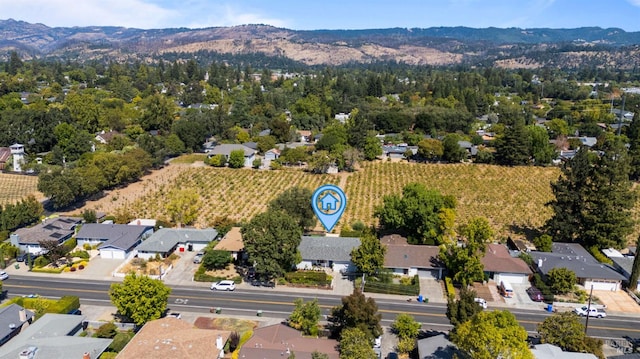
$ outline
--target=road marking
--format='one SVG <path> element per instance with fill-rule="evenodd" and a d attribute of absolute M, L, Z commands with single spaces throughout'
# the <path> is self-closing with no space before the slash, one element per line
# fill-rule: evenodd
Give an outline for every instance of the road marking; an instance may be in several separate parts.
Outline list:
<path fill-rule="evenodd" d="M 189 299 L 176 298 L 175 300 L 175 304 L 178 304 L 187 305 Z"/>

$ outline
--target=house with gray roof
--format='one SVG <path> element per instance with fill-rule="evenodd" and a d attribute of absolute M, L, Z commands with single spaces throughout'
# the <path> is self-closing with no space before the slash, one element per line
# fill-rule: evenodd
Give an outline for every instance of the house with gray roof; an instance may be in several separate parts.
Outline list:
<path fill-rule="evenodd" d="M 83 322 L 87 319 L 83 316 L 78 315 L 54 314 L 47 313 L 26 328 L 19 334 L 0 348 L 0 358 L 58 359 L 83 358 L 84 354 L 89 354 L 90 358 L 98 358 L 111 343 L 112 339 L 85 337 L 80 337 L 83 327 Z"/>
<path fill-rule="evenodd" d="M 245 160 L 244 163 L 244 167 L 251 168 L 257 151 L 244 145 L 240 144 L 220 144 L 212 149 L 208 153 L 209 158 L 216 155 L 221 155 L 225 157 L 228 161 L 230 155 L 232 151 L 241 150 L 244 152 L 244 156 Z"/>
<path fill-rule="evenodd" d="M 360 246 L 360 239 L 352 237 L 314 236 L 302 236 L 298 249 L 303 260 L 295 266 L 299 269 L 309 269 L 316 267 L 332 268 L 335 272 L 346 272 L 354 270 L 354 265 L 351 261 L 351 251 Z"/>
<path fill-rule="evenodd" d="M 624 255 L 620 252 L 612 248 L 607 249 L 603 249 L 602 251 L 613 263 L 614 268 L 619 272 L 626 278 L 625 281 L 629 280 L 632 270 L 635 256 L 631 255 Z M 640 287 L 640 279 L 638 279 L 638 287 Z"/>
<path fill-rule="evenodd" d="M 16 304 L 10 304 L 10 305 L 0 308 L 0 346 L 1 346 L 20 333 L 22 329 L 32 323 L 35 313 Z"/>
<path fill-rule="evenodd" d="M 537 344 L 531 350 L 531 352 L 536 359 L 597 359 L 596 355 L 589 353 L 584 353 L 570 352 L 564 351 L 559 347 L 554 345 L 548 344 Z"/>
<path fill-rule="evenodd" d="M 454 357 L 461 358 L 468 358 L 465 354 L 457 348 L 457 346 L 450 341 L 444 333 L 433 337 L 421 339 L 417 341 L 418 357 L 420 359 L 453 359 Z"/>
<path fill-rule="evenodd" d="M 77 242 L 81 246 L 85 244 L 93 245 L 99 245 L 100 257 L 107 259 L 126 259 L 135 254 L 134 249 L 139 244 L 146 238 L 153 234 L 154 227 L 150 226 L 134 225 L 94 223 L 84 224 L 76 236 Z"/>
<path fill-rule="evenodd" d="M 60 244 L 69 239 L 74 235 L 76 226 L 81 223 L 82 218 L 68 217 L 57 217 L 55 218 L 49 218 L 40 223 L 28 228 L 20 228 L 10 235 L 10 240 L 12 244 L 20 249 L 20 251 L 35 254 L 40 254 L 44 251 L 39 242 L 49 240 L 56 241 Z"/>
<path fill-rule="evenodd" d="M 579 243 L 561 243 L 555 242 L 552 246 L 552 252 L 544 252 L 532 251 L 530 254 L 534 262 L 536 270 L 543 275 L 547 275 L 550 270 L 554 268 L 567 268 L 575 273 L 579 283 L 589 290 L 592 285 L 594 290 L 598 290 L 617 291 L 621 289 L 621 285 L 625 277 L 608 265 L 599 262 L 585 249 Z"/>
<path fill-rule="evenodd" d="M 161 228 L 146 239 L 136 248 L 139 258 L 149 259 L 159 255 L 164 259 L 180 248 L 195 251 L 203 250 L 208 244 L 217 239 L 218 235 L 218 231 L 212 228 L 205 229 L 187 228 Z"/>

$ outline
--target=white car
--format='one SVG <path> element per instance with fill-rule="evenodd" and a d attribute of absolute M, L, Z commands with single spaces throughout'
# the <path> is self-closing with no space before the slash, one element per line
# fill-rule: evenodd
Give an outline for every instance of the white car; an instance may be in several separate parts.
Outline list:
<path fill-rule="evenodd" d="M 484 309 L 487 309 L 487 301 L 485 299 L 481 298 L 474 298 L 474 301 L 480 306 Z"/>
<path fill-rule="evenodd" d="M 229 280 L 225 280 L 214 283 L 212 283 L 211 288 L 211 290 L 215 290 L 232 291 L 235 289 L 235 284 L 233 281 Z"/>
<path fill-rule="evenodd" d="M 589 308 L 586 306 L 582 306 L 584 307 L 579 307 L 574 309 L 574 311 L 577 315 L 582 316 L 587 316 L 587 312 L 589 317 L 603 318 L 607 316 L 605 310 L 602 308 L 593 307 Z"/>
<path fill-rule="evenodd" d="M 9 275 L 4 271 L 0 271 L 0 280 L 5 280 L 9 278 Z"/>
<path fill-rule="evenodd" d="M 382 337 L 380 336 L 374 339 L 374 348 L 381 348 L 381 341 Z"/>

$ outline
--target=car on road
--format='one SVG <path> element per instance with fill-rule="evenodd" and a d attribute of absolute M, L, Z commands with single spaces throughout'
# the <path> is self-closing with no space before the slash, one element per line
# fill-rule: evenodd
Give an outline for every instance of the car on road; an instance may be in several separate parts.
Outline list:
<path fill-rule="evenodd" d="M 235 283 L 233 281 L 229 280 L 224 280 L 222 281 L 216 282 L 211 284 L 211 290 L 234 291 L 235 287 Z"/>
<path fill-rule="evenodd" d="M 602 308 L 592 307 L 590 308 L 586 306 L 582 306 L 584 307 L 579 307 L 574 309 L 574 311 L 577 315 L 582 316 L 586 316 L 599 318 L 603 318 L 607 316 L 606 311 Z"/>
<path fill-rule="evenodd" d="M 529 296 L 531 299 L 532 300 L 536 302 L 540 302 L 544 301 L 544 296 L 542 292 L 537 288 L 532 286 L 533 287 L 529 287 L 526 291 Z"/>
<path fill-rule="evenodd" d="M 382 337 L 380 336 L 374 339 L 374 348 L 379 348 L 381 347 L 381 343 Z"/>
<path fill-rule="evenodd" d="M 0 271 L 0 280 L 5 280 L 9 278 L 9 275 L 4 271 Z"/>
<path fill-rule="evenodd" d="M 193 262 L 195 264 L 199 264 L 201 263 L 205 253 L 201 251 L 202 252 L 198 252 L 194 257 Z"/>
<path fill-rule="evenodd" d="M 487 309 L 487 301 L 485 299 L 481 298 L 474 298 L 474 301 L 480 306 L 484 309 Z"/>

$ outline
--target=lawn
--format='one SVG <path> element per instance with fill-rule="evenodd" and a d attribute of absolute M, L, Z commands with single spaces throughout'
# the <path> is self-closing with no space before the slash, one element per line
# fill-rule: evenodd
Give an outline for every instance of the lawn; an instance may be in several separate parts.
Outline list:
<path fill-rule="evenodd" d="M 37 190 L 38 177 L 36 176 L 0 173 L 0 205 L 5 205 L 10 203 L 14 203 L 24 198 L 29 195 L 33 195 L 38 199 L 42 199 L 43 195 Z"/>

